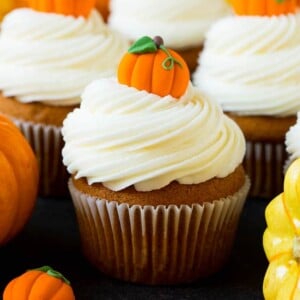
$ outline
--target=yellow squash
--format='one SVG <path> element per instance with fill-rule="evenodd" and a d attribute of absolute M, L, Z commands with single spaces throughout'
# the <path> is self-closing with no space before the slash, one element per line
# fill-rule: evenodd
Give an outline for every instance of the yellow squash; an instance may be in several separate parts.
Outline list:
<path fill-rule="evenodd" d="M 297 159 L 289 168 L 285 177 L 284 186 L 284 192 L 271 201 L 266 210 L 266 216 L 267 228 L 263 237 L 263 244 L 266 255 L 270 263 L 264 278 L 263 289 L 264 296 L 266 300 L 300 300 L 300 159 Z"/>

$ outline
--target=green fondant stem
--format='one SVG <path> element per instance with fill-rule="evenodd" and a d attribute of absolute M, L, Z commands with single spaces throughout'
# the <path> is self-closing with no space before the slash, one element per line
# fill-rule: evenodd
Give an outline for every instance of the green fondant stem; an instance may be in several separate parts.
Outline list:
<path fill-rule="evenodd" d="M 33 269 L 35 270 L 43 272 L 49 275 L 50 276 L 60 279 L 66 283 L 66 284 L 70 285 L 70 281 L 63 275 L 59 272 L 55 270 L 49 266 L 44 266 L 39 268 Z"/>
<path fill-rule="evenodd" d="M 160 45 L 160 49 L 165 52 L 168 57 L 163 61 L 162 65 L 165 70 L 170 70 L 174 68 L 174 64 L 177 63 L 181 68 L 182 66 L 182 65 L 177 59 L 173 57 L 166 47 L 165 47 L 162 45 Z"/>

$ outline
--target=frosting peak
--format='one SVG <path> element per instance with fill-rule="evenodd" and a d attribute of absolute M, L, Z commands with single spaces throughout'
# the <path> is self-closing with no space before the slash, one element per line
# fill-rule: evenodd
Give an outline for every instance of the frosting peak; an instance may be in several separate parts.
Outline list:
<path fill-rule="evenodd" d="M 254 17 L 249 16 L 237 17 L 229 17 L 218 22 L 208 32 L 204 50 L 199 60 L 200 66 L 194 75 L 194 81 L 206 94 L 219 102 L 225 111 L 231 111 L 238 114 L 253 115 L 269 115 L 286 116 L 295 114 L 300 108 L 300 14 L 292 15 L 287 15 L 268 17 Z"/>
<path fill-rule="evenodd" d="M 155 36 L 159 34 L 165 38 L 166 46 L 176 49 L 193 47 L 201 45 L 204 39 L 204 35 L 213 22 L 222 17 L 230 13 L 230 9 L 225 0 L 209 0 L 209 4 L 206 0 L 151 0 L 111 0 L 111 13 L 109 18 L 109 22 L 112 27 L 121 32 L 131 40 L 135 40 L 143 35 Z"/>
<path fill-rule="evenodd" d="M 196 184 L 210 179 L 214 177 L 225 177 L 234 171 L 237 166 L 242 162 L 245 151 L 245 143 L 243 135 L 237 125 L 223 114 L 220 107 L 216 104 L 203 98 L 199 91 L 190 84 L 185 94 L 179 100 L 169 96 L 162 97 L 119 84 L 113 79 L 103 79 L 94 82 L 87 87 L 82 96 L 81 108 L 69 114 L 63 125 L 62 133 L 66 143 L 63 152 L 64 162 L 70 173 L 75 174 L 75 178 L 86 177 L 89 184 L 100 182 L 110 189 L 116 191 L 121 190 L 133 184 L 138 191 L 149 191 L 161 188 L 173 181 L 177 181 L 182 184 Z"/>
<path fill-rule="evenodd" d="M 3 21 L 0 36 L 0 88 L 6 96 L 14 96 L 22 102 L 44 101 L 46 103 L 56 105 L 65 105 L 76 104 L 80 102 L 80 96 L 85 86 L 96 78 L 112 76 L 115 72 L 120 58 L 128 47 L 128 43 L 118 35 L 107 28 L 98 12 L 94 9 L 88 18 L 67 16 L 58 14 L 37 12 L 30 9 L 18 9 L 7 15 Z"/>

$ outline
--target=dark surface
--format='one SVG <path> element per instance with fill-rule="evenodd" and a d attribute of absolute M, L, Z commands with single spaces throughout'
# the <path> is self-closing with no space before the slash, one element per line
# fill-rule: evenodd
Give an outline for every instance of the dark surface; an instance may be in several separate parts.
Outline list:
<path fill-rule="evenodd" d="M 0 249 L 0 291 L 1 295 L 6 284 L 13 278 L 28 269 L 48 265 L 62 272 L 72 283 L 77 300 L 120 299 L 165 299 L 199 299 L 203 300 L 228 299 L 263 299 L 261 290 L 264 274 L 267 267 L 267 263 L 262 246 L 262 235 L 265 228 L 264 212 L 267 202 L 259 199 L 248 199 L 242 215 L 237 237 L 231 257 L 228 263 L 221 272 L 208 279 L 200 281 L 190 285 L 167 287 L 156 287 L 137 285 L 118 281 L 105 276 L 93 268 L 89 264 L 81 254 L 79 237 L 71 199 L 39 199 L 35 210 L 30 222 L 19 236 L 6 246 Z"/>

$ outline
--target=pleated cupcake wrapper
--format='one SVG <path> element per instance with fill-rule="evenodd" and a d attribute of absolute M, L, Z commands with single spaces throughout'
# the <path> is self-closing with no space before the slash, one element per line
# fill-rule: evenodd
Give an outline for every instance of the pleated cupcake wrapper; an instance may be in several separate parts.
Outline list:
<path fill-rule="evenodd" d="M 247 147 L 244 165 L 245 169 L 251 180 L 250 196 L 268 198 L 270 199 L 277 195 L 283 191 L 284 170 L 284 166 L 287 156 L 284 143 L 275 143 L 257 142 L 247 141 Z"/>
<path fill-rule="evenodd" d="M 37 124 L 16 119 L 12 119 L 19 128 L 30 144 L 38 160 L 40 174 L 39 185 L 39 195 L 44 196 L 59 196 L 68 195 L 68 190 L 67 183 L 69 175 L 68 175 L 65 167 L 62 162 L 62 157 L 61 153 L 64 142 L 63 141 L 61 133 L 61 128 L 59 127 L 49 125 Z"/>
<path fill-rule="evenodd" d="M 226 261 L 230 253 L 239 219 L 250 184 L 248 177 L 245 184 L 237 193 L 232 196 L 209 203 L 177 206 L 173 205 L 147 206 L 121 204 L 103 199 L 99 199 L 85 194 L 75 188 L 71 179 L 69 183 L 69 187 L 75 208 L 80 231 L 83 250 L 87 258 L 98 268 L 103 272 L 113 277 L 128 281 L 151 284 L 171 284 L 189 282 L 211 274 L 219 270 Z"/>

